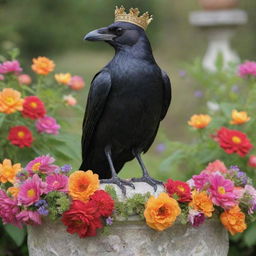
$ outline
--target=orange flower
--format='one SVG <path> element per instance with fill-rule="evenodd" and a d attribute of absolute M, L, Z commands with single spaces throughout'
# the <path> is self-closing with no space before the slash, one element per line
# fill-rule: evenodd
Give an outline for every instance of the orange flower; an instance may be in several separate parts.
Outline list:
<path fill-rule="evenodd" d="M 7 190 L 7 192 L 11 194 L 13 196 L 11 197 L 17 198 L 19 192 L 19 188 L 17 187 L 9 187 Z"/>
<path fill-rule="evenodd" d="M 230 124 L 233 124 L 238 125 L 243 124 L 249 121 L 250 119 L 250 117 L 248 117 L 247 112 L 243 111 L 239 112 L 236 110 L 232 110 L 232 121 L 231 119 Z"/>
<path fill-rule="evenodd" d="M 0 94 L 0 112 L 2 112 L 8 114 L 9 114 L 13 113 L 17 111 L 21 111 L 23 108 L 23 104 L 24 100 L 20 98 L 22 97 L 21 96 L 20 92 L 11 88 L 6 88 L 1 91 Z"/>
<path fill-rule="evenodd" d="M 189 206 L 196 210 L 204 213 L 206 217 L 211 217 L 214 210 L 213 204 L 211 200 L 205 191 L 201 192 L 193 191 L 192 194 L 192 200 L 189 204 Z"/>
<path fill-rule="evenodd" d="M 71 78 L 71 74 L 69 73 L 58 73 L 60 74 L 55 74 L 55 76 L 54 76 L 56 80 L 59 84 L 64 84 L 66 85 L 70 82 Z"/>
<path fill-rule="evenodd" d="M 199 115 L 193 115 L 189 121 L 188 122 L 189 125 L 195 128 L 199 128 L 199 129 L 207 127 L 211 121 L 211 117 L 209 115 L 205 115 L 201 114 Z"/>
<path fill-rule="evenodd" d="M 9 182 L 14 183 L 16 174 L 22 169 L 20 164 L 19 163 L 12 165 L 11 160 L 7 159 L 5 159 L 2 164 L 0 162 L 0 182 L 4 183 Z"/>
<path fill-rule="evenodd" d="M 89 198 L 99 187 L 99 179 L 97 174 L 92 174 L 94 173 L 90 170 L 89 170 L 85 172 L 83 171 L 76 171 L 70 175 L 68 183 L 68 187 L 69 193 L 74 200 L 80 200 L 85 202 L 89 200 Z"/>
<path fill-rule="evenodd" d="M 153 196 L 150 197 L 146 205 L 146 210 L 145 208 L 144 214 L 147 223 L 150 227 L 159 231 L 161 231 L 173 225 L 178 215 L 180 215 L 181 211 L 179 205 L 176 200 L 168 196 L 168 194 L 163 192 L 156 198 Z"/>
<path fill-rule="evenodd" d="M 235 233 L 240 233 L 244 231 L 247 227 L 246 223 L 245 222 L 245 215 L 237 205 L 219 215 L 222 223 L 229 232 L 233 235 L 237 234 Z"/>
<path fill-rule="evenodd" d="M 37 58 L 33 58 L 33 63 L 31 67 L 33 71 L 40 75 L 47 75 L 54 70 L 55 66 L 55 63 L 51 60 L 45 57 L 39 57 L 36 59 Z"/>

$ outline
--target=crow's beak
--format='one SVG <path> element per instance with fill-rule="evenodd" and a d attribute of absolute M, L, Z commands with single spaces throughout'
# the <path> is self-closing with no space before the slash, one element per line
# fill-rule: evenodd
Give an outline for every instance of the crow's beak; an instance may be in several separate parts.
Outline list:
<path fill-rule="evenodd" d="M 93 41 L 110 41 L 117 36 L 113 34 L 107 29 L 109 28 L 101 28 L 93 31 L 92 31 L 85 35 L 84 40 Z"/>

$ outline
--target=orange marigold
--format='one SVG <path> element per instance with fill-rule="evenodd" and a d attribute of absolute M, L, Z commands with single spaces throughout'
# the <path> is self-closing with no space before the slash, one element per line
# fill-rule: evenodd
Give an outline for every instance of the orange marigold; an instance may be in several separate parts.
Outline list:
<path fill-rule="evenodd" d="M 55 74 L 55 76 L 54 76 L 56 80 L 59 84 L 63 84 L 66 85 L 70 82 L 71 78 L 71 74 L 69 73 L 58 73 L 60 74 Z"/>
<path fill-rule="evenodd" d="M 178 215 L 179 216 L 181 212 L 179 205 L 175 199 L 171 198 L 168 194 L 163 192 L 156 198 L 152 195 L 147 202 L 146 207 L 144 213 L 144 215 L 146 219 L 147 225 L 156 230 L 161 231 L 173 225 Z"/>
<path fill-rule="evenodd" d="M 36 58 L 33 58 L 33 63 L 31 67 L 34 72 L 40 75 L 47 75 L 54 70 L 55 66 L 55 63 L 53 61 L 46 57 L 40 57 Z"/>
<path fill-rule="evenodd" d="M 13 165 L 12 164 L 11 160 L 7 159 L 5 159 L 2 164 L 0 162 L 0 182 L 4 183 L 9 182 L 14 183 L 16 174 L 22 169 L 21 164 L 18 163 Z"/>
<path fill-rule="evenodd" d="M 211 217 L 214 210 L 213 204 L 211 200 L 205 191 L 201 192 L 193 191 L 192 194 L 192 200 L 189 204 L 189 206 L 196 210 L 204 213 L 206 217 Z"/>
<path fill-rule="evenodd" d="M 76 171 L 70 175 L 68 183 L 68 187 L 69 193 L 74 200 L 80 200 L 85 202 L 89 200 L 89 198 L 99 187 L 99 176 L 96 174 L 92 174 L 94 173 L 90 170 L 89 170 L 85 172 L 83 171 Z"/>
<path fill-rule="evenodd" d="M 229 232 L 233 235 L 237 234 L 235 233 L 240 233 L 244 231 L 247 227 L 246 223 L 245 222 L 245 215 L 241 210 L 238 205 L 237 205 L 219 215 L 222 223 Z"/>
<path fill-rule="evenodd" d="M 13 196 L 11 197 L 17 198 L 19 192 L 19 188 L 17 187 L 9 187 L 7 190 L 7 192 L 11 194 Z"/>
<path fill-rule="evenodd" d="M 247 113 L 248 112 L 242 111 L 240 112 L 236 110 L 232 110 L 232 121 L 231 119 L 230 124 L 234 124 L 237 125 L 243 124 L 249 121 L 250 119 L 250 118 Z"/>
<path fill-rule="evenodd" d="M 0 112 L 7 113 L 5 114 L 10 114 L 15 112 L 18 111 L 22 111 L 23 107 L 23 103 L 24 101 L 25 100 L 21 99 L 21 93 L 18 91 L 11 88 L 6 88 L 1 91 L 0 94 Z"/>
<path fill-rule="evenodd" d="M 208 115 L 198 114 L 200 115 L 193 115 L 188 122 L 189 125 L 195 128 L 201 129 L 207 127 L 211 121 L 211 117 Z"/>

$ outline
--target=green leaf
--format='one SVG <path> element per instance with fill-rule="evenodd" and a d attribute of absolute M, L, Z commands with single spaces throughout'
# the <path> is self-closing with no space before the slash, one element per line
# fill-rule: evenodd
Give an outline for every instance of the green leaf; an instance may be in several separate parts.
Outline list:
<path fill-rule="evenodd" d="M 17 246 L 21 246 L 25 238 L 26 234 L 26 230 L 23 228 L 24 229 L 20 229 L 10 224 L 6 224 L 8 225 L 4 225 L 4 228 L 10 237 L 13 239 Z"/>
<path fill-rule="evenodd" d="M 7 115 L 0 113 L 0 127 L 1 127 L 5 119 L 5 116 Z"/>
<path fill-rule="evenodd" d="M 184 157 L 184 153 L 183 150 L 177 150 L 177 151 L 173 153 L 173 154 L 163 161 L 161 165 L 160 166 L 160 170 L 165 171 L 169 170 L 169 167 Z"/>
<path fill-rule="evenodd" d="M 233 104 L 229 103 L 222 103 L 221 102 L 220 107 L 225 116 L 230 119 L 231 118 L 232 110 L 236 108 L 237 107 Z"/>
<path fill-rule="evenodd" d="M 247 246 L 250 247 L 251 247 L 251 246 L 256 244 L 256 223 L 252 223 L 254 224 L 251 224 L 245 233 L 244 237 L 244 241 Z"/>

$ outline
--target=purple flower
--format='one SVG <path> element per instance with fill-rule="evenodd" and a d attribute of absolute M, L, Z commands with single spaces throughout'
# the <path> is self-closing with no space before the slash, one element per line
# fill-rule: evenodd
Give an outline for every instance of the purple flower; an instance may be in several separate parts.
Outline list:
<path fill-rule="evenodd" d="M 180 78 L 181 77 L 185 77 L 187 73 L 186 72 L 185 70 L 180 70 L 179 73 Z"/>
<path fill-rule="evenodd" d="M 44 133 L 57 135 L 59 132 L 60 126 L 53 117 L 47 116 L 45 116 L 42 118 L 37 119 L 36 124 L 36 128 L 39 133 Z"/>
<path fill-rule="evenodd" d="M 203 96 L 203 92 L 201 90 L 198 90 L 194 91 L 194 96 L 197 98 L 202 98 Z"/>
<path fill-rule="evenodd" d="M 67 192 L 68 190 L 68 177 L 66 175 L 58 174 L 53 174 L 51 175 L 46 177 L 47 188 L 47 192 L 54 191 Z"/>
<path fill-rule="evenodd" d="M 41 219 L 40 214 L 36 211 L 24 210 L 21 212 L 16 216 L 19 221 L 26 224 L 33 225 L 40 225 L 41 223 Z"/>
<path fill-rule="evenodd" d="M 161 143 L 156 146 L 156 151 L 160 153 L 163 153 L 161 152 L 165 151 L 166 147 L 165 144 Z"/>
<path fill-rule="evenodd" d="M 37 211 L 40 215 L 47 216 L 49 214 L 49 210 L 43 206 L 39 207 Z"/>
<path fill-rule="evenodd" d="M 233 85 L 231 89 L 233 91 L 231 92 L 238 93 L 239 92 L 239 88 L 238 85 Z"/>
<path fill-rule="evenodd" d="M 204 223 L 205 219 L 205 215 L 202 213 L 192 209 L 190 209 L 189 212 L 188 219 L 191 224 L 193 227 L 197 227 Z"/>
<path fill-rule="evenodd" d="M 108 217 L 107 219 L 106 217 L 106 225 L 112 225 L 113 223 L 113 218 L 112 217 Z"/>
<path fill-rule="evenodd" d="M 245 78 L 249 76 L 253 76 L 256 77 L 256 62 L 251 61 L 247 61 L 243 63 L 238 67 L 238 75 L 243 78 Z"/>
<path fill-rule="evenodd" d="M 248 214 L 253 214 L 255 210 L 256 206 L 256 191 L 254 187 L 250 185 L 246 185 L 244 188 L 244 190 L 243 201 L 246 202 L 246 203 L 249 207 Z"/>
<path fill-rule="evenodd" d="M 1 64 L 0 65 L 0 73 L 3 74 L 9 73 L 20 74 L 18 73 L 22 72 L 22 67 L 21 69 L 19 61 L 15 60 L 13 61 L 6 61 Z"/>
<path fill-rule="evenodd" d="M 40 200 L 38 200 L 34 205 L 38 208 L 42 206 L 46 206 L 47 208 L 48 205 L 46 201 L 47 200 L 42 199 Z"/>
<path fill-rule="evenodd" d="M 66 164 L 61 167 L 61 171 L 64 173 L 67 173 L 71 171 L 72 170 L 72 166 L 68 164 Z"/>
<path fill-rule="evenodd" d="M 231 166 L 229 170 L 228 169 L 227 177 L 231 179 L 237 186 L 246 185 L 248 182 L 248 178 L 245 172 L 240 171 L 239 167 L 237 166 Z"/>

